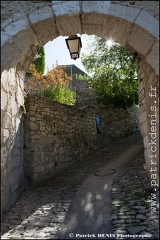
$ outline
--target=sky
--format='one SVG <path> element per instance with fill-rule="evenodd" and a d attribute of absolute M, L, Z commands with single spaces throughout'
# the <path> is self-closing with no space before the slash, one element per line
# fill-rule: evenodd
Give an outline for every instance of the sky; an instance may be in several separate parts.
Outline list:
<path fill-rule="evenodd" d="M 64 37 L 59 37 L 53 40 L 54 41 L 49 41 L 48 43 L 44 45 L 45 51 L 45 60 L 46 62 L 45 75 L 47 71 L 47 66 L 50 70 L 52 68 L 53 64 L 56 65 L 56 59 L 59 65 L 64 65 L 73 64 L 85 72 L 86 72 L 83 65 L 82 66 L 81 58 L 81 54 L 85 51 L 86 51 L 87 40 L 89 37 L 88 35 L 84 34 L 80 35 L 77 35 L 81 37 L 82 46 L 80 54 L 80 58 L 78 58 L 75 60 L 71 59 L 68 48 L 67 47 L 65 39 L 69 37 L 68 36 Z"/>

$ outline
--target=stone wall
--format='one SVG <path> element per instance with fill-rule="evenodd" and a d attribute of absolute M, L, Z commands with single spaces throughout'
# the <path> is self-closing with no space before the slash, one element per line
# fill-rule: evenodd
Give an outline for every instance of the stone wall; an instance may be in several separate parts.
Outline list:
<path fill-rule="evenodd" d="M 131 117 L 133 125 L 133 132 L 135 132 L 140 129 L 140 116 L 139 109 L 139 105 L 133 104 L 133 105 L 132 107 L 127 109 L 128 112 Z"/>
<path fill-rule="evenodd" d="M 28 160 L 25 160 L 25 164 L 30 164 L 29 171 L 29 175 L 32 167 L 34 170 L 33 174 L 28 178 L 36 180 L 38 179 L 47 173 L 48 174 L 54 170 L 63 166 L 72 161 L 79 160 L 86 155 L 89 150 L 89 145 L 91 145 L 90 139 L 95 136 L 95 127 L 93 109 L 91 108 L 87 108 L 83 110 L 76 109 L 76 108 L 57 103 L 47 99 L 37 96 L 29 96 L 26 102 L 27 114 L 25 122 L 26 122 L 25 127 L 25 158 Z"/>
<path fill-rule="evenodd" d="M 1 81 L 1 142 L 1 202 L 1 209 L 3 213 L 4 209 L 6 211 L 12 206 L 13 206 L 15 202 L 23 191 L 24 187 L 24 180 L 23 157 L 23 141 L 24 143 L 23 134 L 23 118 L 21 108 L 21 104 L 22 106 L 24 102 L 23 93 L 23 82 L 21 78 L 17 75 L 15 76 L 15 69 L 11 69 L 10 71 L 3 71 Z"/>
<path fill-rule="evenodd" d="M 139 95 L 139 101 L 140 121 L 140 125 L 141 133 L 143 137 L 144 146 L 145 150 L 145 155 L 147 175 L 149 176 L 152 181 L 153 185 L 159 183 L 159 77 L 146 61 L 144 57 L 140 56 L 137 60 L 138 64 L 138 69 L 139 89 L 138 87 Z"/>
<path fill-rule="evenodd" d="M 126 137 L 133 134 L 135 131 L 139 130 L 139 110 L 138 106 L 134 106 L 126 110 L 125 110 L 121 108 L 115 108 L 107 106 L 101 104 L 96 106 L 96 115 L 97 113 L 100 117 L 101 125 L 101 129 L 104 134 L 112 140 L 122 137 Z"/>
<path fill-rule="evenodd" d="M 89 88 L 89 85 L 87 81 L 83 80 L 72 80 L 71 82 L 70 80 L 69 87 L 70 89 L 76 92 L 76 105 L 79 106 L 95 105 L 97 102 L 97 97 L 96 92 Z"/>
<path fill-rule="evenodd" d="M 23 88 L 23 81 L 26 72 L 35 55 L 40 47 L 59 36 L 66 36 L 76 34 L 94 34 L 98 36 L 114 39 L 117 42 L 135 51 L 140 55 L 142 55 L 148 64 L 147 68 L 141 63 L 142 68 L 141 73 L 145 75 L 142 81 L 147 90 L 148 83 L 153 84 L 155 79 L 148 74 L 149 65 L 153 72 L 153 76 L 159 75 L 159 1 L 95 1 L 43 1 L 39 2 L 31 1 L 1 1 L 1 55 L 2 59 L 1 66 L 1 80 L 3 85 L 1 106 L 2 110 L 2 140 L 1 144 L 2 148 L 2 165 L 1 169 L 2 189 L 1 193 L 2 197 L 1 204 L 2 214 L 14 203 L 20 194 L 23 187 L 23 155 L 22 151 L 23 139 L 22 133 L 18 134 L 17 129 L 23 130 L 23 121 L 20 111 L 19 113 L 20 105 L 24 103 Z M 150 105 L 145 101 L 141 110 L 141 127 L 148 126 L 148 122 L 143 122 L 145 117 L 149 122 L 148 114 Z M 13 157 L 15 164 L 20 163 L 17 171 L 12 162 Z M 144 140 L 145 144 L 145 149 L 148 149 L 147 140 Z M 143 134 L 145 130 L 141 129 L 143 136 L 148 133 Z M 17 155 L 16 149 L 19 151 Z M 17 148 L 17 141 L 19 141 Z M 156 76 L 157 84 L 158 80 Z"/>
<path fill-rule="evenodd" d="M 122 109 L 107 108 L 102 105 L 96 106 L 88 106 L 81 108 L 82 107 L 73 106 L 73 107 L 65 105 L 37 96 L 30 95 L 25 102 L 27 113 L 25 117 L 25 140 L 24 149 L 25 177 L 29 184 L 34 180 L 38 180 L 47 175 L 52 174 L 69 164 L 73 164 L 74 162 L 86 157 L 91 151 L 95 151 L 105 145 L 106 142 L 119 137 L 124 137 L 132 134 L 134 128 L 132 120 L 128 112 Z M 101 125 L 102 133 L 97 135 L 96 123 L 95 118 L 98 113 L 101 118 Z"/>
<path fill-rule="evenodd" d="M 126 112 L 124 109 L 118 109 L 100 104 L 101 97 L 98 96 L 95 91 L 90 88 L 88 82 L 84 80 L 72 80 L 71 82 L 70 80 L 69 88 L 75 91 L 76 93 L 76 105 L 78 108 L 82 108 L 87 106 L 91 106 L 95 108 L 95 114 L 100 116 L 102 132 L 108 136 L 109 135 L 113 138 L 117 138 L 117 137 L 127 135 L 132 133 L 139 129 L 139 106 L 135 104 L 130 108 L 128 108 Z M 121 119 L 126 125 L 126 130 L 124 124 L 122 124 Z M 128 113 L 130 117 L 128 119 Z M 126 116 L 126 119 L 124 119 L 124 116 Z"/>

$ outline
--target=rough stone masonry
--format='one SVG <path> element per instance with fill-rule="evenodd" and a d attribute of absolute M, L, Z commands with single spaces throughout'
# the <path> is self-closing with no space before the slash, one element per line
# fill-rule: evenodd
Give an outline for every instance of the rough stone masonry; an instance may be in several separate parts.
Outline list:
<path fill-rule="evenodd" d="M 1 137 L 2 158 L 1 163 L 1 196 L 1 208 L 2 216 L 16 201 L 24 190 L 24 142 L 23 115 L 20 106 L 24 104 L 24 84 L 25 74 L 36 53 L 41 46 L 59 36 L 66 36 L 79 33 L 80 34 L 86 33 L 113 39 L 138 54 L 139 99 L 140 103 L 140 127 L 144 142 L 147 171 L 148 175 L 152 181 L 153 187 L 158 184 L 158 171 L 159 151 L 158 153 L 159 139 L 158 131 L 159 125 L 158 111 L 159 83 L 159 1 L 75 1 L 13 1 L 1 1 L 1 47 L 2 58 L 1 71 L 1 114 L 2 118 L 1 125 L 2 126 Z"/>
<path fill-rule="evenodd" d="M 76 106 L 68 106 L 39 96 L 31 95 L 28 96 L 25 103 L 26 109 L 26 114 L 24 118 L 24 159 L 25 181 L 30 185 L 32 181 L 39 180 L 47 175 L 56 173 L 60 169 L 65 167 L 69 164 L 73 164 L 77 161 L 81 160 L 87 156 L 88 154 L 101 148 L 108 142 L 118 138 L 123 138 L 132 134 L 137 129 L 139 129 L 138 123 L 139 119 L 139 115 L 138 108 L 135 106 L 127 110 L 115 108 L 111 106 L 106 107 L 105 105 L 96 103 L 96 97 L 87 86 L 80 88 L 85 82 L 76 80 L 74 84 L 79 84 L 79 89 L 76 90 L 78 100 Z M 101 117 L 101 134 L 97 134 L 96 123 L 96 116 L 98 113 Z M 88 93 L 93 94 L 95 101 L 89 103 L 86 97 L 86 104 L 82 96 Z"/>

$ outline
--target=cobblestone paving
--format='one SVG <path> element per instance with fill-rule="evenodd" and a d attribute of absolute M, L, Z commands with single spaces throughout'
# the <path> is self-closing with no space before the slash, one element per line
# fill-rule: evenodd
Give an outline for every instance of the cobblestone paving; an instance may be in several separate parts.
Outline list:
<path fill-rule="evenodd" d="M 126 167 L 126 173 L 122 176 L 120 176 L 116 179 L 114 181 L 112 185 L 112 224 L 114 228 L 114 233 L 119 239 L 121 235 L 145 235 L 147 239 L 159 239 L 159 194 L 158 189 L 154 190 L 155 188 L 151 188 L 149 179 L 146 177 L 144 163 L 144 155 L 142 150 Z M 151 209 L 151 205 L 152 206 L 156 207 L 156 213 Z M 156 195 L 156 198 L 153 197 Z M 153 204 L 157 204 L 156 206 Z"/>
<path fill-rule="evenodd" d="M 109 162 L 119 154 L 125 151 L 135 141 L 134 136 L 122 140 L 118 140 L 113 143 L 108 143 L 106 147 L 74 165 L 68 167 L 63 171 L 54 176 L 36 183 L 26 191 L 24 192 L 22 196 L 10 210 L 1 223 L 1 239 L 60 239 L 62 232 L 65 232 L 65 226 L 64 221 L 73 198 L 79 187 L 87 177 L 99 167 L 104 165 Z M 133 172 L 133 174 L 127 174 L 115 180 L 112 190 L 113 194 L 113 212 L 112 216 L 113 220 L 113 225 L 117 234 L 120 231 L 124 233 L 139 233 L 132 227 L 142 227 L 141 232 L 157 233 L 157 224 L 158 222 L 157 215 L 152 216 L 149 211 L 149 201 L 147 201 L 148 197 L 142 194 L 142 189 L 148 189 L 149 181 L 146 176 L 143 167 L 144 161 L 144 157 L 142 152 L 141 157 L 135 158 L 133 162 L 137 160 L 136 166 L 129 166 L 128 171 Z M 131 198 L 137 194 L 137 199 Z M 129 196 L 133 201 L 129 201 Z M 140 191 L 136 192 L 137 188 Z M 133 223 L 131 219 L 135 220 Z M 142 174 L 137 174 L 139 172 Z"/>

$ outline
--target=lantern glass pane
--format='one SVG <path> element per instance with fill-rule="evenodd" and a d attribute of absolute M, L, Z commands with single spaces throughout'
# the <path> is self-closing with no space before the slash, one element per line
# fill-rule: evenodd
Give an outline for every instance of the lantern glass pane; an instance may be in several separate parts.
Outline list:
<path fill-rule="evenodd" d="M 79 46 L 78 47 L 79 40 L 77 39 L 73 40 L 75 39 L 71 40 L 69 40 L 68 43 L 70 50 L 71 54 L 73 52 L 78 52 Z"/>

